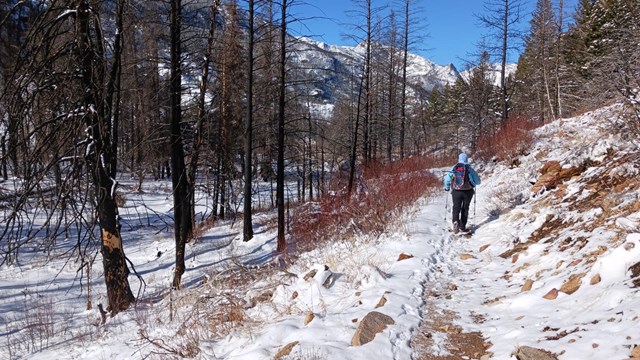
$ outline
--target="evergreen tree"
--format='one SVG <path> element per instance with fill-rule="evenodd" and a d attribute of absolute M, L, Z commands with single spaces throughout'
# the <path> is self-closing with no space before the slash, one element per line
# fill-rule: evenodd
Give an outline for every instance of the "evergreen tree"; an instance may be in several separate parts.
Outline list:
<path fill-rule="evenodd" d="M 558 27 L 551 0 L 538 0 L 536 8 L 532 16 L 530 33 L 525 38 L 525 50 L 518 62 L 516 90 L 514 96 L 514 101 L 519 111 L 534 116 L 544 123 L 546 119 L 554 119 L 558 111 L 556 88 L 555 83 L 556 75 L 556 42 L 559 37 L 558 32 Z"/>

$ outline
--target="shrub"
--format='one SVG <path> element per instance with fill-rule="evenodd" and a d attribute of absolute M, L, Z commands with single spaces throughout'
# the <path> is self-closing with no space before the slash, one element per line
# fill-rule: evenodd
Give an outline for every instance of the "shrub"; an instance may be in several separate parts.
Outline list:
<path fill-rule="evenodd" d="M 487 161 L 495 157 L 499 160 L 511 160 L 515 157 L 524 153 L 530 148 L 534 139 L 532 130 L 536 128 L 539 124 L 531 119 L 520 116 L 515 116 L 510 118 L 494 133 L 485 134 L 480 137 L 477 142 L 477 157 L 482 160 Z"/>
<path fill-rule="evenodd" d="M 344 192 L 333 192 L 317 201 L 299 206 L 295 211 L 291 227 L 291 236 L 297 251 L 306 251 L 339 237 L 348 238 L 357 234 L 378 235 L 384 232 L 387 226 L 419 198 L 427 195 L 439 186 L 439 179 L 427 170 L 436 162 L 428 157 L 414 157 L 388 164 L 372 161 L 364 168 L 360 186 L 350 195 Z"/>

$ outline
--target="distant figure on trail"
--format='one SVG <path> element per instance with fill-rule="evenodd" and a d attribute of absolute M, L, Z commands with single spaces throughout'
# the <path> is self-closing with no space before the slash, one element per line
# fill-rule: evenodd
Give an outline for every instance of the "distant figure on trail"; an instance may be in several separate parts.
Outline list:
<path fill-rule="evenodd" d="M 468 155 L 464 152 L 459 155 L 457 164 L 452 167 L 450 171 L 446 172 L 444 178 L 444 190 L 447 191 L 451 190 L 453 205 L 452 220 L 453 232 L 458 233 L 459 231 L 466 232 L 470 231 L 466 228 L 470 204 L 475 192 L 475 186 L 480 185 L 481 180 L 474 168 L 468 163 Z"/>

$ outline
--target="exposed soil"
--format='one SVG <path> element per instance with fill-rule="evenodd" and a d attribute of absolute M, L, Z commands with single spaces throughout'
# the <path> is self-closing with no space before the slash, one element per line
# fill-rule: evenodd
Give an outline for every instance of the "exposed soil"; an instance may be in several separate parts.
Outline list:
<path fill-rule="evenodd" d="M 451 311 L 441 309 L 438 305 L 446 301 L 450 301 L 451 297 L 448 293 L 452 290 L 447 290 L 442 293 L 437 293 L 431 290 L 427 290 L 424 295 L 426 304 L 422 310 L 424 319 L 423 322 L 412 340 L 412 345 L 415 350 L 414 359 L 423 360 L 448 360 L 471 359 L 479 359 L 484 355 L 492 355 L 487 350 L 491 347 L 491 343 L 487 342 L 479 332 L 465 332 L 458 326 L 454 325 L 454 321 L 458 315 Z M 434 334 L 440 339 L 443 333 L 446 337 L 446 348 L 449 354 L 434 354 Z M 476 321 L 481 322 L 483 318 L 477 317 Z"/>

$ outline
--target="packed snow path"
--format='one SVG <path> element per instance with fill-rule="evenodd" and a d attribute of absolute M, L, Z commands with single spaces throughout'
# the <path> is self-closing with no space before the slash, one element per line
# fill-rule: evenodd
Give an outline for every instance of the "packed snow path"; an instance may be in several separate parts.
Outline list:
<path fill-rule="evenodd" d="M 235 336 L 212 345 L 206 352 L 208 356 L 229 359 L 270 359 L 279 348 L 297 341 L 296 354 L 307 354 L 329 359 L 411 359 L 414 350 L 411 346 L 411 339 L 422 318 L 421 310 L 424 300 L 424 285 L 451 274 L 450 264 L 456 256 L 456 246 L 451 242 L 460 241 L 451 236 L 444 219 L 445 197 L 441 196 L 433 200 L 424 200 L 406 224 L 400 224 L 402 231 L 376 239 L 375 247 L 364 244 L 337 244 L 329 248 L 319 249 L 301 258 L 290 271 L 299 275 L 296 281 L 276 291 L 271 303 L 255 313 L 263 319 L 278 317 L 278 311 L 272 314 L 273 308 L 283 308 L 290 304 L 291 294 L 297 293 L 296 309 L 301 313 L 297 316 L 289 316 L 267 326 L 243 341 Z M 396 322 L 364 346 L 350 346 L 351 341 L 360 320 L 368 313 L 375 310 L 390 316 Z M 337 275 L 334 284 L 328 288 L 322 286 L 323 276 L 317 275 L 310 283 L 301 277 L 311 268 L 316 268 L 319 275 L 324 269 L 325 264 Z M 305 313 L 311 312 L 316 316 L 308 325 L 304 324 Z M 403 253 L 414 257 L 401 261 L 397 259 Z M 383 306 L 377 307 L 383 297 L 387 300 Z"/>

